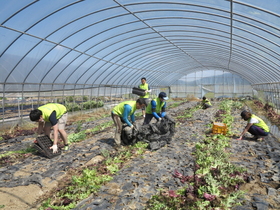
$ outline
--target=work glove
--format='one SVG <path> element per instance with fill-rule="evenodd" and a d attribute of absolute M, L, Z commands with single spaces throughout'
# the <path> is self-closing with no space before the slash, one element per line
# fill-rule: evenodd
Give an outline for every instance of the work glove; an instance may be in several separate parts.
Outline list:
<path fill-rule="evenodd" d="M 158 122 L 161 122 L 162 120 L 162 118 L 160 118 L 159 117 Z"/>
<path fill-rule="evenodd" d="M 136 126 L 134 125 L 133 124 L 130 128 L 135 130 L 133 131 L 138 131 Z"/>
<path fill-rule="evenodd" d="M 49 148 L 53 150 L 53 153 L 57 153 L 58 151 L 58 146 L 57 145 L 53 145 L 53 146 Z"/>

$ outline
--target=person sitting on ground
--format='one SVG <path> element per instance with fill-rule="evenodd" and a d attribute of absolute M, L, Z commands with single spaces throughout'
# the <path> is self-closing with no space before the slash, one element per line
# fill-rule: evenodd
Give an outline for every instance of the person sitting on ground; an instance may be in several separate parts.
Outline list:
<path fill-rule="evenodd" d="M 145 90 L 145 94 L 144 96 L 140 96 L 140 98 L 144 98 L 146 102 L 147 105 L 149 103 L 149 99 L 151 91 L 151 90 L 148 83 L 146 82 L 146 78 L 144 77 L 141 78 L 141 84 L 137 87 L 144 90 Z M 145 109 L 147 107 L 142 108 L 142 115 L 145 119 Z"/>
<path fill-rule="evenodd" d="M 48 104 L 38 107 L 38 109 L 35 109 L 31 111 L 29 116 L 31 121 L 39 122 L 38 123 L 38 127 L 36 132 L 37 134 L 41 134 L 43 130 L 45 135 L 46 135 L 50 137 L 51 130 L 51 126 L 53 129 L 54 139 L 52 147 L 49 148 L 53 150 L 53 154 L 58 152 L 58 134 L 59 132 L 61 137 L 64 142 L 64 149 L 65 151 L 69 150 L 67 135 L 66 131 L 65 130 L 65 124 L 66 126 L 68 116 L 66 107 L 64 105 L 56 103 L 48 103 Z"/>
<path fill-rule="evenodd" d="M 246 132 L 252 133 L 250 134 L 254 135 L 254 139 L 257 140 L 262 141 L 264 138 L 264 136 L 268 136 L 269 132 L 270 132 L 269 128 L 265 122 L 260 118 L 255 115 L 250 113 L 250 112 L 245 110 L 241 112 L 241 118 L 248 122 L 245 128 L 238 139 L 236 140 L 242 140 L 243 134 L 244 136 Z"/>
<path fill-rule="evenodd" d="M 114 122 L 115 128 L 116 126 L 115 135 L 115 141 L 118 146 L 120 146 L 122 142 L 121 141 L 121 135 L 122 127 L 123 123 L 126 123 L 132 130 L 134 127 L 135 120 L 135 116 L 134 114 L 136 110 L 137 109 L 141 109 L 146 106 L 144 98 L 140 98 L 136 100 L 138 101 L 126 101 L 121 103 L 114 107 L 111 113 L 111 116 Z M 129 115 L 131 119 L 131 123 L 128 119 Z"/>
<path fill-rule="evenodd" d="M 210 101 L 204 96 L 202 102 L 202 109 L 206 109 L 212 107 L 212 105 Z"/>
<path fill-rule="evenodd" d="M 160 92 L 158 96 L 158 98 L 154 99 L 150 102 L 146 108 L 146 116 L 145 116 L 143 125 L 148 124 L 149 124 L 152 119 L 152 118 L 156 118 L 157 121 L 163 120 L 162 119 L 166 114 L 165 110 L 166 108 L 166 104 L 165 100 L 168 100 L 168 98 L 165 92 Z"/>

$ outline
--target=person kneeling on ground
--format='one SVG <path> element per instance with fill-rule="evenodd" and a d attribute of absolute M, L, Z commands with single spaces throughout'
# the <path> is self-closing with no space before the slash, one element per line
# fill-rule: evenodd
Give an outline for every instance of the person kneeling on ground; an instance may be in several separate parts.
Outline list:
<path fill-rule="evenodd" d="M 204 95 L 202 102 L 202 109 L 206 109 L 212 107 L 212 106 L 211 102 L 207 99 L 206 98 Z"/>
<path fill-rule="evenodd" d="M 68 116 L 66 107 L 64 105 L 55 103 L 48 103 L 48 104 L 38 107 L 38 109 L 35 109 L 31 111 L 29 116 L 31 121 L 35 121 L 38 122 L 38 127 L 36 132 L 37 134 L 41 134 L 43 129 L 45 135 L 50 136 L 51 131 L 51 127 L 53 127 L 53 131 L 54 137 L 53 146 L 49 148 L 52 149 L 54 154 L 58 152 L 58 134 L 59 132 L 61 137 L 64 142 L 64 149 L 65 151 L 69 150 L 67 135 L 66 131 L 65 130 L 65 124 L 66 126 Z"/>
<path fill-rule="evenodd" d="M 149 124 L 153 117 L 155 117 L 157 121 L 163 120 L 162 119 L 166 114 L 165 110 L 166 108 L 166 104 L 165 100 L 168 100 L 168 98 L 165 92 L 160 92 L 158 96 L 158 98 L 154 99 L 150 102 L 146 108 L 146 116 L 145 116 L 143 125 L 148 124 Z"/>
<path fill-rule="evenodd" d="M 241 134 L 239 138 L 236 140 L 242 140 L 243 134 L 244 136 L 246 132 L 252 133 L 250 134 L 254 135 L 254 139 L 257 140 L 261 141 L 265 138 L 260 136 L 268 136 L 269 132 L 269 128 L 263 120 L 255 115 L 250 113 L 250 112 L 245 110 L 241 112 L 241 116 L 245 121 L 249 121 L 248 122 L 244 130 Z"/>
<path fill-rule="evenodd" d="M 121 145 L 121 135 L 122 127 L 123 123 L 125 123 L 132 129 L 133 129 L 135 121 L 135 117 L 134 112 L 135 114 L 136 109 L 141 109 L 146 106 L 144 98 L 140 98 L 136 100 L 138 101 L 126 101 L 121 103 L 114 107 L 111 113 L 111 116 L 114 122 L 116 128 L 115 133 L 115 141 L 118 146 Z M 129 115 L 131 119 L 131 123 L 128 119 L 128 117 Z"/>

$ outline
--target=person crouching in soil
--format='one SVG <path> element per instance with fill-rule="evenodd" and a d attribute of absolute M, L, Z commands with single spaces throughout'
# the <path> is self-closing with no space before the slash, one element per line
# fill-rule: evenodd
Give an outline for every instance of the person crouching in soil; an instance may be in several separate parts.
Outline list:
<path fill-rule="evenodd" d="M 123 123 L 126 123 L 132 130 L 134 127 L 135 120 L 135 116 L 134 114 L 136 110 L 137 109 L 141 109 L 146 106 L 145 100 L 144 98 L 140 98 L 136 100 L 138 101 L 126 101 L 121 103 L 114 107 L 111 113 L 111 116 L 114 122 L 116 128 L 115 133 L 115 138 L 114 138 L 117 145 L 120 146 L 122 142 L 121 141 L 121 135 L 122 127 Z M 129 115 L 131 119 L 131 123 L 128 119 Z"/>
<path fill-rule="evenodd" d="M 238 139 L 236 140 L 242 140 L 242 137 L 246 134 L 244 133 L 248 132 L 255 136 L 254 137 L 253 139 L 261 141 L 264 140 L 264 136 L 268 136 L 269 132 L 270 132 L 269 128 L 265 122 L 260 118 L 253 114 L 252 114 L 248 111 L 245 110 L 241 112 L 241 118 L 248 122 L 245 128 Z"/>
<path fill-rule="evenodd" d="M 212 105 L 210 101 L 204 96 L 202 102 L 201 103 L 202 109 L 206 109 L 212 107 Z"/>

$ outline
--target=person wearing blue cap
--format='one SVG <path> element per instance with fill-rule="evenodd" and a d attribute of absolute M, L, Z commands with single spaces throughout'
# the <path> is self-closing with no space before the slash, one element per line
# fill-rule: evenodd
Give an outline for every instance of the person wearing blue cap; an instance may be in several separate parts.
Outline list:
<path fill-rule="evenodd" d="M 146 108 L 146 116 L 145 116 L 143 125 L 148 124 L 149 124 L 153 117 L 158 121 L 162 120 L 162 119 L 166 114 L 165 110 L 166 108 L 166 102 L 164 101 L 168 100 L 168 98 L 165 92 L 160 92 L 158 96 L 158 98 L 154 99 L 150 102 Z"/>

